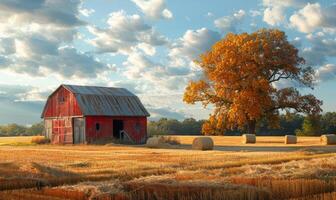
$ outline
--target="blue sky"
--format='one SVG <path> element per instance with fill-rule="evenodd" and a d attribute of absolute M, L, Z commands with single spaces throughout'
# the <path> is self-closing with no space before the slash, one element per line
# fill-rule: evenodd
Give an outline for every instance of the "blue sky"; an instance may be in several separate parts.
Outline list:
<path fill-rule="evenodd" d="M 200 119 L 207 118 L 212 108 L 203 109 L 200 105 L 187 105 L 182 102 L 183 91 L 189 80 L 198 79 L 201 70 L 193 63 L 199 54 L 209 49 L 214 42 L 222 38 L 229 32 L 237 33 L 254 31 L 263 28 L 278 28 L 286 32 L 288 38 L 300 51 L 300 55 L 304 57 L 309 65 L 314 67 L 316 74 L 316 83 L 315 90 L 302 89 L 302 93 L 312 93 L 324 102 L 323 108 L 325 112 L 336 110 L 335 98 L 336 94 L 336 1 L 285 0 L 233 1 L 214 0 L 210 1 L 196 0 L 70 0 L 0 0 L 0 124 L 12 123 L 31 124 L 38 121 L 47 96 L 62 83 L 72 84 L 123 87 L 137 93 L 151 114 L 152 118 L 166 117 L 181 119 L 188 117 Z M 289 82 L 280 84 L 288 86 Z"/>

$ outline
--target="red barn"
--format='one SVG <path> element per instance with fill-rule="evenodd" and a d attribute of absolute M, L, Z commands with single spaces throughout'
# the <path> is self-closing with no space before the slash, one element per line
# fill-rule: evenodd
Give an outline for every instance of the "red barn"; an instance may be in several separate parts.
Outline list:
<path fill-rule="evenodd" d="M 145 142 L 147 135 L 147 118 L 149 114 L 137 96 L 123 88 L 101 87 L 89 86 L 61 85 L 49 96 L 41 116 L 44 120 L 45 126 L 45 135 L 55 144 L 72 144 L 91 143 L 98 140 L 113 139 L 111 138 L 125 140 L 134 143 L 141 143 Z"/>

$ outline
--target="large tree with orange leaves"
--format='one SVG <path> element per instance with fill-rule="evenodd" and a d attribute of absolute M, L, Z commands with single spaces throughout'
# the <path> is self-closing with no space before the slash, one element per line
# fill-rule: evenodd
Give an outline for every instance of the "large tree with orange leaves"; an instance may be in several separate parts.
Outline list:
<path fill-rule="evenodd" d="M 199 60 L 196 61 L 203 71 L 203 75 L 201 79 L 197 81 L 191 81 L 185 90 L 184 101 L 191 104 L 201 102 L 204 106 L 213 105 L 215 111 L 210 116 L 209 120 L 203 125 L 203 134 L 224 134 L 224 130 L 237 128 L 246 130 L 250 133 L 255 134 L 257 122 L 263 118 L 267 120 L 272 127 L 277 127 L 279 123 L 279 114 L 280 110 L 298 112 L 310 114 L 317 114 L 321 112 L 322 101 L 318 100 L 312 95 L 301 95 L 297 89 L 290 87 L 279 89 L 274 85 L 278 82 L 285 81 L 292 81 L 301 86 L 313 88 L 314 71 L 309 67 L 305 66 L 305 60 L 298 55 L 298 50 L 291 44 L 287 40 L 285 33 L 279 30 L 273 29 L 263 29 L 253 33 L 229 34 L 223 39 L 214 44 L 209 51 L 201 55 Z"/>

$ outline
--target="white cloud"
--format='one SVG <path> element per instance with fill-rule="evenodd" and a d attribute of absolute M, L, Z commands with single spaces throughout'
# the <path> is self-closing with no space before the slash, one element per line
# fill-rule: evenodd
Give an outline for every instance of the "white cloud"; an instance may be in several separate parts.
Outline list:
<path fill-rule="evenodd" d="M 273 26 L 278 25 L 284 21 L 285 19 L 284 8 L 281 6 L 276 6 L 272 7 L 269 7 L 264 10 L 264 13 L 263 20 L 267 23 Z"/>
<path fill-rule="evenodd" d="M 210 30 L 206 28 L 202 28 L 197 30 L 187 30 L 184 35 L 180 38 L 173 44 L 169 54 L 169 56 L 171 59 L 171 65 L 180 66 L 185 66 L 199 57 L 199 55 L 210 49 L 212 45 L 220 39 L 221 39 L 221 35 L 217 32 Z"/>
<path fill-rule="evenodd" d="M 172 12 L 166 8 L 165 1 L 163 0 L 132 0 L 142 11 L 144 14 L 151 18 L 156 19 L 171 19 L 173 16 Z"/>
<path fill-rule="evenodd" d="M 317 28 L 322 24 L 323 18 L 322 11 L 320 6 L 318 3 L 312 4 L 308 3 L 305 7 L 290 17 L 290 21 L 292 26 L 296 28 L 300 31 L 306 33 L 314 31 Z"/>
<path fill-rule="evenodd" d="M 246 14 L 244 10 L 239 10 L 231 16 L 226 16 L 219 18 L 214 21 L 215 26 L 221 30 L 221 31 L 226 32 L 236 32 L 236 26 L 242 21 Z"/>
<path fill-rule="evenodd" d="M 152 49 L 141 42 L 136 48 L 132 48 L 132 51 L 128 53 L 127 59 L 123 64 L 123 74 L 128 80 L 132 80 L 142 86 L 139 90 L 146 92 L 150 87 L 150 91 L 159 94 L 169 94 L 173 91 L 178 91 L 182 92 L 185 86 L 189 80 L 194 79 L 199 76 L 199 69 L 191 62 L 198 57 L 202 53 L 209 49 L 221 36 L 216 32 L 203 28 L 196 30 L 189 30 L 173 44 L 169 50 L 169 55 L 162 60 L 158 61 L 156 60 L 158 59 L 147 57 L 153 54 Z"/>
<path fill-rule="evenodd" d="M 328 59 L 329 58 L 336 57 L 336 38 L 331 38 L 326 37 L 323 33 L 318 33 L 314 35 L 312 34 L 308 35 L 307 38 L 308 41 L 311 45 L 311 47 L 307 47 L 305 48 L 301 51 L 301 55 L 305 58 L 308 65 L 319 66 L 325 64 Z"/>
<path fill-rule="evenodd" d="M 270 25 L 274 26 L 278 26 L 286 22 L 286 9 L 290 7 L 299 8 L 303 7 L 305 5 L 311 1 L 312 0 L 280 0 L 282 1 L 276 0 L 263 0 L 264 11 L 263 20 Z"/>
<path fill-rule="evenodd" d="M 154 46 L 158 46 L 163 45 L 167 43 L 167 39 L 154 30 L 150 25 L 146 24 L 142 18 L 138 15 L 128 15 L 122 10 L 120 11 L 111 13 L 106 23 L 110 26 L 106 29 L 102 29 L 90 26 L 89 25 L 88 30 L 96 37 L 89 41 L 91 44 L 95 46 L 98 52 L 105 53 L 118 53 L 127 54 L 140 43 L 147 45 L 147 50 L 150 48 L 149 45 Z"/>
<path fill-rule="evenodd" d="M 80 14 L 86 17 L 88 17 L 92 15 L 95 11 L 94 9 L 89 9 L 83 8 L 79 10 Z"/>
<path fill-rule="evenodd" d="M 146 43 L 141 43 L 137 45 L 137 48 L 141 50 L 145 53 L 150 56 L 154 56 L 156 53 L 156 48 Z"/>
<path fill-rule="evenodd" d="M 323 66 L 322 66 L 316 70 L 316 80 L 319 82 L 325 81 L 334 80 L 336 79 L 336 65 L 334 64 L 327 64 Z"/>
<path fill-rule="evenodd" d="M 0 16 L 0 58 L 5 58 L 0 64 L 0 69 L 7 69 L 13 72 L 32 75 L 30 76 L 44 76 L 51 73 L 55 73 L 63 77 L 96 77 L 98 72 L 109 69 L 107 66 L 99 62 L 91 55 L 83 53 L 71 47 L 73 40 L 77 37 L 78 27 L 87 24 L 78 18 L 81 1 L 77 0 L 70 1 L 64 0 L 37 0 L 32 2 L 22 1 L 2 0 L 0 4 L 1 11 Z"/>
<path fill-rule="evenodd" d="M 290 17 L 290 21 L 292 26 L 296 28 L 300 31 L 302 32 L 309 33 L 314 31 L 318 29 L 332 29 L 336 30 L 336 5 L 333 5 L 329 7 L 323 8 L 321 7 L 319 3 L 316 3 L 312 4 L 308 3 L 308 4 Z"/>
<path fill-rule="evenodd" d="M 70 27 L 84 25 L 85 23 L 78 18 L 76 14 L 80 4 L 80 0 L 67 1 L 69 0 L 37 0 L 32 2 L 30 1 L 20 1 L 4 0 L 0 2 L 0 9 L 2 12 L 0 16 L 0 20 L 6 20 L 15 22 L 17 24 L 21 24 L 35 22 L 41 24 L 52 24 L 57 26 Z"/>
<path fill-rule="evenodd" d="M 308 3 L 312 1 L 313 0 L 280 0 L 282 1 L 276 0 L 263 0 L 263 5 L 266 6 L 278 6 L 289 7 L 293 6 L 294 7 L 303 6 Z"/>
<path fill-rule="evenodd" d="M 39 102 L 37 101 L 45 102 L 49 94 L 51 94 L 52 90 L 48 89 L 42 89 L 33 87 L 29 90 L 25 92 L 17 94 L 17 99 L 13 100 L 16 102 Z"/>

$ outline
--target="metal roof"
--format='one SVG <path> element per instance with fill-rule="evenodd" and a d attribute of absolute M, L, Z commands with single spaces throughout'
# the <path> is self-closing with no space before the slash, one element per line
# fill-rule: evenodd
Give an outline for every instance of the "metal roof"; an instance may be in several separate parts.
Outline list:
<path fill-rule="evenodd" d="M 88 86 L 66 85 L 61 85 L 65 88 L 72 92 L 75 96 L 82 112 L 84 116 L 140 116 L 150 116 L 138 97 L 126 89 L 124 88 L 104 87 Z"/>

